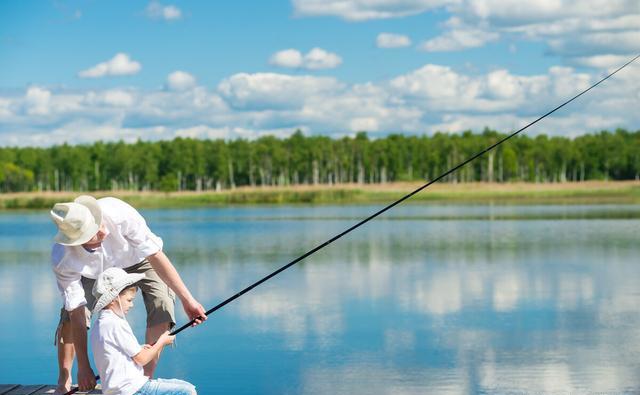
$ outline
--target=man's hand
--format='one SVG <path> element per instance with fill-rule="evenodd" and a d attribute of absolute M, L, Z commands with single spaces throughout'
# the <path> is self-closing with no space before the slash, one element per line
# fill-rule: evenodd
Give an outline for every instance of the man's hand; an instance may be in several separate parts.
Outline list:
<path fill-rule="evenodd" d="M 182 301 L 183 308 L 190 320 L 195 320 L 192 326 L 198 325 L 207 319 L 203 306 L 193 298 Z"/>
<path fill-rule="evenodd" d="M 77 377 L 78 384 L 79 390 L 85 392 L 90 391 L 96 387 L 96 383 L 95 374 L 90 366 L 86 367 L 79 366 Z"/>

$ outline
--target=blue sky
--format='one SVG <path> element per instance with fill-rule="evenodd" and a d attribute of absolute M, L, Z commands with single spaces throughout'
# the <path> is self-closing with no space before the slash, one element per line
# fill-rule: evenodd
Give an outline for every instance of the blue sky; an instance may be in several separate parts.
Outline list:
<path fill-rule="evenodd" d="M 489 126 L 506 132 L 521 125 L 640 52 L 640 3 L 634 0 L 616 2 L 544 0 L 529 4 L 514 0 L 302 0 L 239 1 L 69 1 L 26 0 L 0 2 L 0 145 L 49 145 L 66 141 L 76 143 L 103 140 L 168 139 L 180 136 L 207 138 L 254 138 L 264 134 L 286 135 L 298 128 L 309 134 L 349 135 L 365 129 L 375 136 L 392 132 L 411 133 L 455 132 Z M 634 113 L 640 99 L 639 70 L 635 64 L 616 81 L 547 123 L 538 133 L 572 135 L 619 127 L 638 129 L 640 116 Z"/>

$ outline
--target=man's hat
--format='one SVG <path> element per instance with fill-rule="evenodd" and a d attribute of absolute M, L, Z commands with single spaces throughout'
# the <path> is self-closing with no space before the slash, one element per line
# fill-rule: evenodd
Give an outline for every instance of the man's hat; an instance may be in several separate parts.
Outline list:
<path fill-rule="evenodd" d="M 102 219 L 102 212 L 98 203 L 94 197 L 86 195 L 78 196 L 73 202 L 55 204 L 50 213 L 51 217 L 58 228 L 59 232 L 54 238 L 55 242 L 63 245 L 74 246 L 83 244 L 90 240 L 98 232 Z"/>

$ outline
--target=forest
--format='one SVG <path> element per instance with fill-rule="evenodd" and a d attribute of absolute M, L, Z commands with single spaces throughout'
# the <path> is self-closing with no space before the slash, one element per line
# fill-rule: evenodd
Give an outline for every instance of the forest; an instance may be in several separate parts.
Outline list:
<path fill-rule="evenodd" d="M 365 131 L 350 137 L 307 136 L 298 131 L 286 138 L 266 136 L 253 140 L 206 140 L 179 138 L 169 141 L 101 142 L 85 145 L 57 145 L 49 147 L 0 147 L 0 192 L 38 191 L 87 191 L 110 190 L 149 191 L 198 191 L 231 189 L 242 186 L 330 185 L 347 183 L 372 184 L 402 181 L 431 180 L 507 135 L 493 130 L 486 129 L 480 133 L 467 132 L 455 134 L 411 135 L 393 134 L 380 138 L 370 138 Z M 540 183 L 638 179 L 640 172 L 640 131 L 617 130 L 578 136 L 574 138 L 518 135 L 441 181 L 454 183 L 475 182 L 535 182 Z"/>

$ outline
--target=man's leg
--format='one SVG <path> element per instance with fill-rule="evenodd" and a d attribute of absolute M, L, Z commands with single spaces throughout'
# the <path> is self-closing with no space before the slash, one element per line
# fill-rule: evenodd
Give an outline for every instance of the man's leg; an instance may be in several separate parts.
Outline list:
<path fill-rule="evenodd" d="M 71 387 L 72 381 L 71 373 L 75 357 L 75 350 L 73 342 L 72 331 L 69 313 L 62 308 L 61 313 L 59 326 L 56 335 L 56 339 L 58 350 L 58 358 L 59 376 L 56 390 L 53 394 L 63 394 L 69 391 Z M 87 304 L 85 308 L 86 322 L 87 330 L 90 326 L 90 320 L 91 314 L 89 309 L 92 309 L 96 301 L 91 291 L 95 280 L 82 277 L 81 280 L 85 294 Z"/>
<path fill-rule="evenodd" d="M 69 321 L 62 322 L 56 335 L 57 339 L 59 375 L 55 394 L 63 394 L 69 391 L 71 388 L 72 379 L 71 374 L 75 355 L 75 351 L 71 334 L 71 326 Z"/>
<path fill-rule="evenodd" d="M 160 278 L 147 260 L 125 269 L 129 273 L 144 273 L 145 277 L 137 283 L 142 293 L 147 314 L 147 327 L 145 340 L 147 344 L 151 344 L 155 343 L 162 333 L 172 328 L 175 324 L 175 315 L 174 310 L 175 298 L 174 294 Z M 144 374 L 149 377 L 152 377 L 158 362 L 158 358 L 157 357 L 144 367 Z"/>

